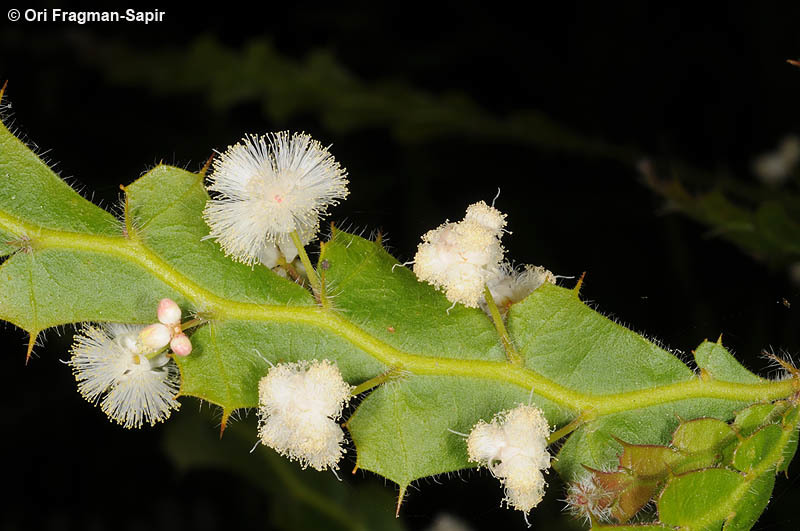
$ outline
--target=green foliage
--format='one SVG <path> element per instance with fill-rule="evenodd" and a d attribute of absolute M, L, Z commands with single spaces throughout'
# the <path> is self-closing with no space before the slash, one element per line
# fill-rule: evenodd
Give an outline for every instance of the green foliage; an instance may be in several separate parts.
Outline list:
<path fill-rule="evenodd" d="M 204 98 L 212 109 L 223 112 L 245 103 L 259 104 L 267 121 L 281 125 L 298 116 L 316 116 L 334 136 L 381 127 L 389 129 L 400 143 L 425 143 L 444 137 L 459 136 L 509 142 L 621 162 L 631 167 L 647 159 L 647 153 L 637 146 L 620 145 L 589 137 L 533 109 L 514 110 L 506 116 L 495 116 L 463 93 L 434 94 L 392 79 L 368 83 L 358 78 L 328 50 L 315 50 L 300 60 L 281 54 L 270 41 L 256 38 L 239 49 L 228 47 L 211 36 L 200 36 L 187 47 L 150 51 L 108 41 L 94 45 L 104 53 L 92 53 L 91 62 L 112 81 L 126 86 L 141 87 L 159 94 L 195 95 Z M 718 172 L 703 171 L 682 161 L 668 160 L 670 172 L 678 177 L 673 180 L 659 180 L 646 163 L 645 184 L 667 201 L 667 205 L 707 227 L 710 235 L 728 240 L 748 254 L 770 265 L 782 267 L 800 261 L 800 195 L 795 187 L 770 188 Z"/>
<path fill-rule="evenodd" d="M 680 180 L 660 180 L 651 175 L 645 180 L 649 187 L 668 201 L 668 205 L 707 227 L 709 234 L 729 241 L 754 258 L 773 266 L 785 266 L 800 260 L 800 195 L 795 190 L 782 188 L 771 189 L 729 179 L 707 191 L 691 193 Z"/>
<path fill-rule="evenodd" d="M 624 450 L 619 457 L 619 466 L 614 470 L 590 470 L 595 483 L 610 494 L 607 505 L 616 519 L 624 523 L 633 518 L 650 499 L 657 498 L 658 520 L 654 523 L 694 530 L 709 529 L 750 529 L 766 507 L 774 486 L 776 473 L 783 471 L 795 453 L 800 408 L 792 402 L 779 401 L 774 404 L 756 404 L 738 413 L 735 421 L 730 425 L 717 419 L 705 418 L 682 422 L 675 431 L 670 446 L 621 444 Z M 607 526 L 616 529 L 620 526 Z"/>
<path fill-rule="evenodd" d="M 315 50 L 300 60 L 281 54 L 269 40 L 255 39 L 238 49 L 228 47 L 211 36 L 200 36 L 187 47 L 150 51 L 106 41 L 95 45 L 104 52 L 92 55 L 92 63 L 112 81 L 127 86 L 142 87 L 159 94 L 195 95 L 206 99 L 212 109 L 223 112 L 245 103 L 259 104 L 266 119 L 279 125 L 299 116 L 316 116 L 334 136 L 381 127 L 389 130 L 399 142 L 415 144 L 453 136 L 503 141 L 621 162 L 631 168 L 647 158 L 647 154 L 636 146 L 618 145 L 582 134 L 534 109 L 514 110 L 506 116 L 495 116 L 463 93 L 434 94 L 392 79 L 369 82 L 359 79 L 328 50 Z M 646 164 L 644 183 L 663 198 L 669 206 L 707 227 L 710 235 L 726 239 L 751 256 L 770 265 L 782 267 L 800 261 L 800 196 L 795 187 L 770 188 L 720 173 L 706 172 L 680 161 L 669 160 L 670 173 L 678 177 L 673 180 L 659 180 Z"/>
<path fill-rule="evenodd" d="M 440 138 L 454 136 L 512 142 L 633 162 L 637 156 L 629 148 L 611 145 L 599 139 L 587 137 L 533 109 L 518 111 L 505 117 L 495 116 L 463 93 L 453 92 L 437 95 L 392 79 L 367 82 L 358 78 L 327 49 L 314 50 L 300 60 L 284 55 L 267 39 L 252 39 L 240 49 L 228 47 L 213 36 L 200 36 L 187 46 L 150 51 L 124 44 L 105 41 L 95 45 L 102 52 L 92 54 L 91 61 L 113 82 L 127 86 L 141 87 L 159 94 L 195 95 L 204 98 L 212 110 L 223 112 L 245 103 L 260 104 L 265 119 L 272 123 L 283 124 L 297 116 L 318 116 L 324 126 L 337 136 L 381 127 L 390 130 L 397 141 L 413 144 L 430 142 Z"/>
<path fill-rule="evenodd" d="M 698 367 L 702 369 L 707 377 L 733 382 L 745 383 L 745 384 L 762 382 L 763 380 L 743 367 L 730 353 L 729 351 L 722 346 L 721 339 L 716 343 L 712 343 L 708 341 L 704 341 L 694 352 L 695 361 Z"/>
<path fill-rule="evenodd" d="M 119 220 L 80 197 L 4 127 L 0 131 L 0 233 L 6 260 L 0 268 L 0 317 L 28 331 L 33 339 L 45 328 L 84 321 L 153 322 L 158 299 L 170 297 L 205 321 L 192 335 L 193 354 L 177 360 L 181 371 L 181 396 L 200 398 L 223 407 L 223 424 L 234 409 L 257 407 L 257 384 L 273 363 L 316 358 L 334 359 L 348 383 L 359 384 L 390 371 L 394 376 L 361 398 L 346 424 L 356 447 L 358 466 L 398 483 L 402 494 L 415 479 L 468 468 L 465 440 L 458 434 L 501 411 L 529 401 L 541 408 L 552 426 L 563 428 L 554 439 L 567 435 L 554 466 L 564 479 L 573 480 L 588 467 L 600 469 L 616 463 L 635 471 L 633 482 L 617 482 L 632 500 L 618 516 L 627 520 L 664 485 L 658 507 L 663 521 L 675 526 L 696 520 L 700 506 L 715 506 L 714 518 L 735 530 L 750 524 L 764 508 L 776 470 L 784 470 L 796 447 L 797 410 L 787 401 L 768 404 L 795 394 L 797 380 L 767 381 L 745 370 L 720 343 L 704 343 L 695 352 L 699 376 L 673 354 L 596 312 L 579 299 L 579 285 L 572 289 L 546 284 L 508 312 L 508 331 L 523 363 L 510 362 L 492 323 L 481 310 L 452 306 L 439 291 L 418 281 L 376 242 L 335 230 L 322 246 L 318 269 L 331 305 L 320 304 L 302 287 L 260 266 L 253 268 L 232 262 L 209 239 L 201 214 L 207 198 L 202 175 L 160 165 L 125 188 L 124 219 Z M 682 501 L 691 491 L 713 486 L 703 502 Z M 734 423 L 742 442 L 723 423 L 754 402 L 761 404 L 739 413 Z M 725 500 L 707 498 L 715 493 L 727 493 Z M 746 502 L 757 509 L 736 512 Z M 705 419 L 681 424 L 680 419 Z"/>

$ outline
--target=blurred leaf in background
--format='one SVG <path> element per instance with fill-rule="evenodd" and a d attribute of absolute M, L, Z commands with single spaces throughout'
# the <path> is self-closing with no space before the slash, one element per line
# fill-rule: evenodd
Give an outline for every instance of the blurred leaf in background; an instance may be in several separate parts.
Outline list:
<path fill-rule="evenodd" d="M 213 431 L 208 429 L 209 417 L 192 411 L 184 410 L 166 425 L 163 443 L 166 453 L 182 473 L 215 470 L 240 476 L 263 495 L 264 504 L 269 506 L 270 521 L 263 523 L 279 530 L 316 529 L 351 531 L 364 531 L 378 529 L 389 531 L 402 531 L 406 528 L 402 520 L 394 517 L 395 498 L 392 491 L 375 482 L 343 483 L 330 472 L 320 472 L 310 469 L 302 470 L 299 466 L 260 444 L 254 448 L 257 442 L 255 417 L 232 423 L 225 431 L 224 437 L 218 438 Z"/>
<path fill-rule="evenodd" d="M 539 109 L 517 109 L 502 117 L 477 104 L 467 94 L 452 91 L 437 95 L 397 80 L 362 81 L 339 62 L 329 50 L 315 49 L 298 61 L 280 53 L 268 39 L 253 39 L 240 49 L 230 48 L 209 34 L 195 39 L 186 47 L 145 51 L 119 42 L 81 43 L 100 52 L 83 55 L 113 83 L 131 87 L 141 87 L 159 95 L 202 95 L 213 111 L 224 113 L 243 103 L 257 103 L 268 121 L 284 125 L 297 116 L 314 115 L 336 136 L 377 128 L 387 128 L 399 143 L 424 144 L 443 138 L 466 138 L 486 142 L 506 142 L 619 162 L 632 168 L 638 163 L 648 187 L 668 201 L 668 209 L 678 211 L 707 227 L 707 235 L 726 239 L 751 256 L 773 267 L 784 267 L 800 260 L 800 197 L 797 174 L 796 138 L 790 136 L 776 152 L 752 157 L 760 181 L 723 171 L 702 171 L 681 161 L 668 161 L 673 180 L 659 180 L 641 147 L 620 145 L 593 138 L 551 118 Z"/>

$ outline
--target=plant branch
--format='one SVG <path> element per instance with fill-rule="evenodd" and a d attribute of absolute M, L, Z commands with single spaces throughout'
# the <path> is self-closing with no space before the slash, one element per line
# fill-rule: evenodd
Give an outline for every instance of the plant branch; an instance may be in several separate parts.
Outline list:
<path fill-rule="evenodd" d="M 444 375 L 488 379 L 517 385 L 527 390 L 535 389 L 536 394 L 576 412 L 590 409 L 598 416 L 638 409 L 694 398 L 717 398 L 750 403 L 785 398 L 800 390 L 800 378 L 747 384 L 712 380 L 704 381 L 694 376 L 682 382 L 613 394 L 590 394 L 567 388 L 531 369 L 497 361 L 457 359 L 429 356 L 400 350 L 381 340 L 350 321 L 342 314 L 314 305 L 265 305 L 226 299 L 202 287 L 178 271 L 152 251 L 140 239 L 54 230 L 29 224 L 5 212 L 0 212 L 0 229 L 18 236 L 28 236 L 34 251 L 44 249 L 72 249 L 119 257 L 143 268 L 207 312 L 209 319 L 231 318 L 252 321 L 299 323 L 323 329 L 344 339 L 385 365 L 419 375 Z M 0 318 L 14 323 L 13 317 L 4 314 L 0 307 Z"/>

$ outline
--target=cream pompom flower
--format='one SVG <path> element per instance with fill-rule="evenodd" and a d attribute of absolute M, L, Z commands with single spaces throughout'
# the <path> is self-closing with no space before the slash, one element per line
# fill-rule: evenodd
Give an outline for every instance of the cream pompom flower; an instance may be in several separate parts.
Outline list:
<path fill-rule="evenodd" d="M 542 471 L 549 469 L 551 459 L 547 447 L 547 439 L 550 433 L 549 425 L 541 410 L 530 405 L 520 405 L 514 409 L 497 414 L 489 424 L 481 420 L 474 426 L 467 439 L 469 460 L 487 467 L 493 475 L 499 479 L 504 486 L 507 504 L 524 512 L 527 521 L 527 513 L 542 500 L 546 484 Z"/>
<path fill-rule="evenodd" d="M 259 437 L 263 444 L 292 459 L 298 460 L 303 468 L 310 466 L 316 470 L 335 469 L 343 453 L 344 432 L 336 421 L 341 417 L 343 409 L 350 399 L 352 387 L 344 381 L 336 365 L 327 360 L 318 360 L 279 364 L 271 368 L 267 375 L 259 382 Z"/>
<path fill-rule="evenodd" d="M 478 307 L 484 295 L 484 288 L 487 282 L 496 277 L 500 271 L 504 253 L 504 249 L 500 241 L 506 222 L 505 215 L 482 201 L 469 206 L 464 219 L 456 223 L 447 222 L 436 229 L 430 230 L 423 236 L 414 259 L 414 272 L 418 279 L 429 283 L 445 292 L 447 299 L 454 303 L 458 302 L 470 307 Z"/>
<path fill-rule="evenodd" d="M 72 356 L 68 364 L 72 367 L 81 395 L 92 403 L 100 402 L 101 408 L 106 415 L 126 428 L 140 427 L 147 421 L 151 426 L 168 418 L 173 409 L 179 409 L 180 403 L 174 399 L 179 389 L 179 371 L 174 362 L 164 353 L 147 347 L 142 340 L 142 332 L 146 326 L 109 323 L 99 326 L 85 325 L 77 335 L 71 350 Z"/>
<path fill-rule="evenodd" d="M 203 215 L 210 228 L 209 237 L 217 240 L 226 254 L 244 263 L 253 264 L 260 261 L 271 268 L 278 262 L 278 249 L 289 263 L 299 254 L 290 236 L 295 231 L 304 245 L 311 241 L 318 233 L 320 216 L 326 214 L 328 206 L 337 204 L 348 195 L 347 174 L 326 148 L 305 133 L 291 134 L 285 131 L 262 136 L 250 135 L 235 145 L 228 148 L 214 163 L 208 190 L 217 194 L 207 202 Z"/>

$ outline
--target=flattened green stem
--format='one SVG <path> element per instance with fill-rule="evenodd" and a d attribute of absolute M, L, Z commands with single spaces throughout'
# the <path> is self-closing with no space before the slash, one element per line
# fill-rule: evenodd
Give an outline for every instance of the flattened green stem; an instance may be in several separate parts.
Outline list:
<path fill-rule="evenodd" d="M 587 412 L 583 412 L 569 423 L 561 428 L 555 431 L 549 436 L 547 441 L 549 445 L 570 434 L 593 416 Z"/>
<path fill-rule="evenodd" d="M 299 236 L 295 230 L 290 235 L 305 269 L 313 291 L 319 301 L 324 307 L 328 307 L 328 302 L 322 287 L 320 279 L 316 271 L 312 265 Z"/>
<path fill-rule="evenodd" d="M 194 318 L 181 324 L 181 330 L 183 331 L 205 323 L 208 320 L 200 318 Z"/>
<path fill-rule="evenodd" d="M 355 387 L 351 392 L 351 396 L 355 396 L 372 389 L 388 381 L 402 377 L 402 371 L 392 368 L 370 379 Z"/>
<path fill-rule="evenodd" d="M 712 379 L 704 381 L 696 376 L 677 383 L 615 394 L 598 395 L 580 392 L 563 386 L 533 370 L 506 362 L 433 357 L 400 350 L 382 341 L 351 322 L 343 315 L 320 306 L 304 306 L 264 305 L 230 300 L 212 293 L 180 273 L 151 250 L 139 239 L 61 231 L 30 225 L 4 212 L 0 212 L 0 229 L 19 237 L 28 236 L 34 252 L 50 248 L 78 250 L 119 257 L 141 267 L 200 307 L 206 308 L 209 318 L 299 323 L 326 330 L 344 339 L 385 365 L 419 375 L 459 376 L 510 383 L 528 390 L 535 388 L 536 394 L 575 412 L 589 410 L 597 416 L 638 409 L 692 398 L 717 398 L 748 403 L 781 399 L 800 391 L 800 379 L 795 378 L 781 381 L 766 381 L 750 384 L 731 383 Z M 0 307 L 0 319 L 14 322 L 3 314 Z"/>
<path fill-rule="evenodd" d="M 501 315 L 488 286 L 484 285 L 484 296 L 490 311 L 491 317 L 503 345 L 508 361 L 513 364 L 522 366 L 523 362 L 522 358 L 513 345 L 510 338 Z"/>
<path fill-rule="evenodd" d="M 167 345 L 156 351 L 148 354 L 144 354 L 142 355 L 145 359 L 150 360 L 151 360 L 159 356 L 163 353 L 167 351 L 169 347 L 169 345 Z"/>

